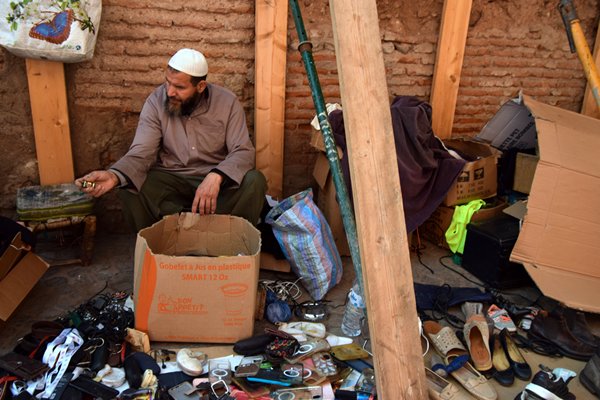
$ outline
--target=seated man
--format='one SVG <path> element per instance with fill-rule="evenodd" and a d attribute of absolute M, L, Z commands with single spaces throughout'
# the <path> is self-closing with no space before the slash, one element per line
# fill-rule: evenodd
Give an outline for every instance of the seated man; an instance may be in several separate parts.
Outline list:
<path fill-rule="evenodd" d="M 200 52 L 190 49 L 181 49 L 169 60 L 166 72 L 166 82 L 154 90 L 144 104 L 133 142 L 127 153 L 107 170 L 96 170 L 74 181 L 84 191 L 95 197 L 99 197 L 116 187 L 123 188 L 119 192 L 126 221 L 137 231 L 154 223 L 166 215 L 187 211 L 202 214 L 230 214 L 242 217 L 257 225 L 265 198 L 266 180 L 262 173 L 254 169 L 255 150 L 249 136 L 243 108 L 233 93 L 226 89 L 207 82 L 208 65 L 205 58 Z"/>

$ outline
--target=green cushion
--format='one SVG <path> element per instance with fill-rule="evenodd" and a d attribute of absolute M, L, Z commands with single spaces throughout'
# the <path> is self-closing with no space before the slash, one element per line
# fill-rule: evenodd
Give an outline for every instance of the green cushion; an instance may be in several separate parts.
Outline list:
<path fill-rule="evenodd" d="M 94 197 L 82 192 L 74 183 L 66 183 L 64 184 L 37 186 L 31 186 L 18 189 L 17 196 L 17 214 L 19 219 L 25 221 L 36 221 L 77 216 L 85 216 L 93 213 Z"/>

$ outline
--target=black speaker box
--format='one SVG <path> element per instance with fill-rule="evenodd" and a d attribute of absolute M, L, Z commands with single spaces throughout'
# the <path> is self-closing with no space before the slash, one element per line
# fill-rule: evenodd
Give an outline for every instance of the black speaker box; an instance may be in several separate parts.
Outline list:
<path fill-rule="evenodd" d="M 462 261 L 462 266 L 478 278 L 494 288 L 503 289 L 534 285 L 523 265 L 509 261 L 510 254 L 516 242 L 519 232 L 519 222 L 516 218 L 506 215 L 500 215 L 490 219 L 467 224 L 467 232 Z"/>

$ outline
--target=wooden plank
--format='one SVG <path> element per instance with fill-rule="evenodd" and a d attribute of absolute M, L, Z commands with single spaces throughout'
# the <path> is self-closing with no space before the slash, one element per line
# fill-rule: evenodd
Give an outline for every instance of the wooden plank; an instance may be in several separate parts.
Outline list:
<path fill-rule="evenodd" d="M 376 373 L 378 398 L 383 400 L 402 399 L 427 399 L 427 393 L 413 284 L 412 273 L 395 149 L 387 85 L 380 36 L 376 0 L 330 0 L 339 77 L 357 226 L 369 325 Z M 368 99 L 369 106 L 365 108 L 365 99 Z"/>
<path fill-rule="evenodd" d="M 432 87 L 431 101 L 432 111 L 432 124 L 433 132 L 442 139 L 451 137 L 460 79 L 463 62 L 469 19 L 471 11 L 472 0 L 445 0 L 443 10 L 442 20 L 440 29 Z"/>
<path fill-rule="evenodd" d="M 36 149 L 40 179 L 40 184 L 45 185 L 72 182 L 74 178 L 74 174 L 70 134 L 66 88 L 63 63 L 59 62 L 33 59 L 26 59 L 26 66 Z"/>
<path fill-rule="evenodd" d="M 288 0 L 256 0 L 255 49 L 256 54 L 255 65 L 255 119 L 254 124 L 256 151 L 256 167 L 266 176 L 268 187 L 268 194 L 277 199 L 281 199 L 283 195 L 283 167 L 286 65 Z"/>
<path fill-rule="evenodd" d="M 585 91 L 581 113 L 582 114 L 595 118 L 600 119 L 600 112 L 591 91 L 589 83 Z M 593 59 L 596 65 L 600 66 L 600 22 L 596 34 L 595 42 L 593 52 Z M 600 70 L 599 66 L 598 69 Z"/>

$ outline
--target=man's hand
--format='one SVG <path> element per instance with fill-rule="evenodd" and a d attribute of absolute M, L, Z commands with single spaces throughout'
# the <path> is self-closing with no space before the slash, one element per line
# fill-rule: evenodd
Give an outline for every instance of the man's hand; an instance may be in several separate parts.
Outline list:
<path fill-rule="evenodd" d="M 223 178 L 222 176 L 214 172 L 210 172 L 198 187 L 196 191 L 191 210 L 193 214 L 197 211 L 200 215 L 209 214 L 213 214 L 216 212 L 217 200 Z"/>
<path fill-rule="evenodd" d="M 110 191 L 119 184 L 119 179 L 113 172 L 102 170 L 97 170 L 89 173 L 82 177 L 75 180 L 75 184 L 80 187 L 82 191 L 91 195 L 94 197 L 99 197 Z"/>

